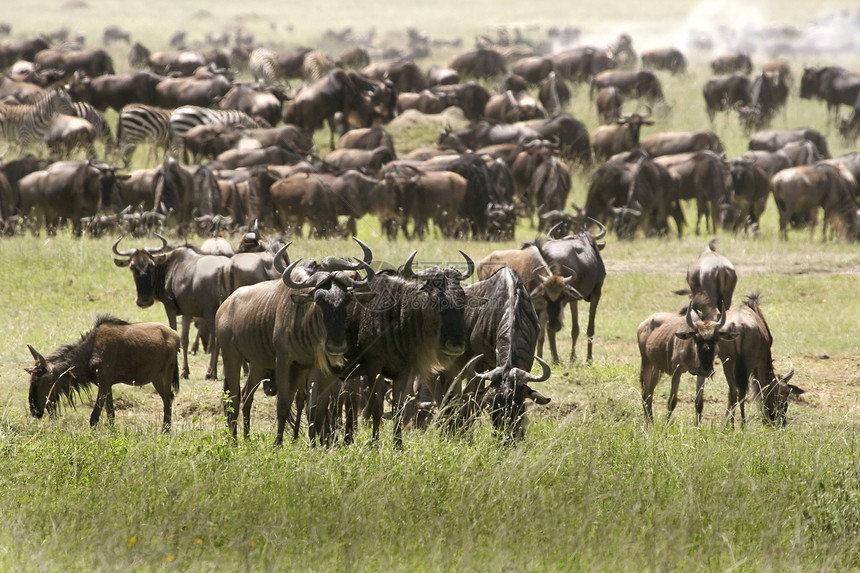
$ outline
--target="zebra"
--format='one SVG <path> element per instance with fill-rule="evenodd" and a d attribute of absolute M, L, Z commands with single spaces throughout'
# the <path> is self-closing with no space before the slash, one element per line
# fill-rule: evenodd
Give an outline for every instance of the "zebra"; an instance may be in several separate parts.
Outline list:
<path fill-rule="evenodd" d="M 15 145 L 19 154 L 29 145 L 38 144 L 40 155 L 42 142 L 53 117 L 57 114 L 75 115 L 72 99 L 64 89 L 55 89 L 46 92 L 35 99 L 32 104 L 10 105 L 0 104 L 0 134 L 11 145 Z"/>
<path fill-rule="evenodd" d="M 230 109 L 226 110 L 214 109 L 189 105 L 178 107 L 173 111 L 169 118 L 172 145 L 178 148 L 183 145 L 183 136 L 193 128 L 202 125 L 236 125 L 247 128 L 260 128 L 258 122 L 242 111 Z"/>
<path fill-rule="evenodd" d="M 279 69 L 276 54 L 272 51 L 266 48 L 257 48 L 250 53 L 249 60 L 249 68 L 255 80 L 262 80 L 268 85 L 274 85 L 278 83 Z"/>
<path fill-rule="evenodd" d="M 89 103 L 81 102 L 73 102 L 74 115 L 88 121 L 94 126 L 96 133 L 96 137 L 101 140 L 105 148 L 105 155 L 112 154 L 116 144 L 112 131 L 104 113 L 97 109 Z"/>
<path fill-rule="evenodd" d="M 303 76 L 313 82 L 317 81 L 325 77 L 332 70 L 336 67 L 335 62 L 329 57 L 327 53 L 322 50 L 313 50 L 305 54 L 302 69 Z"/>
<path fill-rule="evenodd" d="M 118 150 L 127 168 L 136 146 L 141 143 L 147 143 L 151 148 L 151 152 L 156 161 L 158 160 L 158 148 L 162 149 L 166 156 L 171 149 L 171 129 L 170 122 L 171 110 L 143 104 L 132 103 L 125 106 L 121 109 L 118 117 L 117 130 Z"/>

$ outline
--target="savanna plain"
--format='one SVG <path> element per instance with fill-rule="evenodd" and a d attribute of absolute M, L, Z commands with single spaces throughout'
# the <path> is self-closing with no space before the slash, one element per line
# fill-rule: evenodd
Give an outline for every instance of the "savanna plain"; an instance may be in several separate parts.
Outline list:
<path fill-rule="evenodd" d="M 577 361 L 570 361 L 569 315 L 560 337 L 562 362 L 539 388 L 553 402 L 531 407 L 525 440 L 512 446 L 501 443 L 485 418 L 463 437 L 451 438 L 435 428 L 407 431 L 403 450 L 393 449 L 389 425 L 376 445 L 362 426 L 355 445 L 312 449 L 304 438 L 274 449 L 274 399 L 256 395 L 252 438 L 234 443 L 225 430 L 221 382 L 203 380 L 208 357 L 197 353 L 175 401 L 172 432 L 160 434 L 161 401 L 151 388 L 115 387 L 116 424 L 89 429 L 90 398 L 52 419 L 35 420 L 27 412 L 29 343 L 46 354 L 90 329 L 97 314 L 108 312 L 129 320 L 166 321 L 162 306 L 137 309 L 130 273 L 113 265 L 110 237 L 74 239 L 67 230 L 54 237 L 20 234 L 0 242 L 0 571 L 588 571 L 819 571 L 860 569 L 860 462 L 857 455 L 860 387 L 860 302 L 857 295 L 860 255 L 857 244 L 792 230 L 787 241 L 779 239 L 776 207 L 769 201 L 757 237 L 718 231 L 718 250 L 734 263 L 739 278 L 735 299 L 757 291 L 774 337 L 773 353 L 778 372 L 795 366 L 793 382 L 807 392 L 791 401 L 783 429 L 764 424 L 756 403 L 748 405 L 746 426 L 725 427 L 726 384 L 720 367 L 706 385 L 704 423 L 694 425 L 694 378 L 685 375 L 672 423 L 665 424 L 666 376 L 657 388 L 654 426 L 644 424 L 638 379 L 637 325 L 653 312 L 679 309 L 684 301 L 670 291 L 685 287 L 685 273 L 713 235 L 654 238 L 620 242 L 610 233 L 602 253 L 608 272 L 598 313 L 593 362 L 585 362 L 584 334 L 580 337 Z M 35 2 L 4 10 L 3 16 L 21 36 L 63 26 L 84 30 L 96 44 L 105 25 L 119 24 L 150 48 L 163 47 L 174 30 L 185 29 L 191 38 L 241 22 L 262 41 L 319 45 L 325 28 L 377 29 L 378 37 L 397 41 L 409 25 L 441 38 L 463 37 L 465 51 L 475 36 L 498 24 L 535 24 L 532 34 L 541 35 L 548 26 L 571 24 L 608 42 L 624 31 L 632 35 L 635 49 L 682 43 L 691 25 L 706 29 L 721 22 L 741 30 L 755 18 L 801 26 L 816 16 L 856 6 L 846 3 L 819 4 L 822 14 L 811 14 L 807 3 L 707 4 L 664 3 L 660 19 L 652 2 L 626 7 L 611 1 L 598 8 L 541 1 L 507 7 L 485 2 L 406 3 L 390 12 L 387 2 L 274 3 L 269 0 L 249 5 L 148 2 L 145 8 L 107 1 L 64 10 L 61 2 Z M 374 260 L 399 264 L 416 248 L 419 261 L 460 264 L 460 248 L 476 260 L 498 248 L 513 248 L 537 232 L 524 220 L 512 242 L 488 243 L 437 239 L 387 242 L 376 220 L 362 220 L 357 234 L 374 249 Z M 659 75 L 672 110 L 642 134 L 707 127 L 701 88 L 709 74 L 706 54 L 687 52 L 692 64 L 687 76 Z M 773 128 L 812 126 L 827 134 L 833 156 L 855 150 L 825 125 L 824 103 L 799 99 L 795 83 L 786 114 L 778 116 Z M 352 242 L 290 237 L 292 257 L 354 253 Z M 747 141 L 734 116 L 720 115 L 714 127 L 732 158 L 744 151 Z M 399 152 L 434 143 L 438 130 L 419 127 L 394 135 Z M 838 63 L 854 71 L 860 70 L 857 52 L 790 60 L 797 76 L 805 64 Z M 568 110 L 593 130 L 598 123 L 586 88 L 579 87 Z M 582 206 L 591 173 L 574 172 L 571 198 Z M 109 47 L 121 73 L 127 47 Z M 440 52 L 421 64 L 443 63 L 450 54 Z M 329 134 L 317 132 L 317 147 L 323 154 Z M 203 237 L 170 237 L 199 245 Z M 138 154 L 132 167 L 143 167 L 147 157 Z"/>

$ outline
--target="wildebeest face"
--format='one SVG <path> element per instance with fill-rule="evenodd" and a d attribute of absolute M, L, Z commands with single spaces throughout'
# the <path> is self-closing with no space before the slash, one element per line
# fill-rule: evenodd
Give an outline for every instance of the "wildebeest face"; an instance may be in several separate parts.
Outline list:
<path fill-rule="evenodd" d="M 43 357 L 29 345 L 28 347 L 36 360 L 34 367 L 25 370 L 30 374 L 29 406 L 31 417 L 41 419 L 47 409 L 49 415 L 54 415 L 61 391 L 57 378 Z"/>
<path fill-rule="evenodd" d="M 152 256 L 139 250 L 130 260 L 129 267 L 132 273 L 134 280 L 137 294 L 136 305 L 142 308 L 146 308 L 153 305 L 155 301 L 154 297 L 152 275 L 156 265 Z"/>
<path fill-rule="evenodd" d="M 698 312 L 693 310 L 691 305 L 687 312 L 687 325 L 689 329 L 676 332 L 675 336 L 682 340 L 692 341 L 695 347 L 695 366 L 691 365 L 689 371 L 692 375 L 711 377 L 714 372 L 713 366 L 717 344 L 720 339 L 728 341 L 737 337 L 738 332 L 720 330 L 725 324 L 725 312 L 720 312 L 720 321 L 703 320 L 699 317 Z"/>

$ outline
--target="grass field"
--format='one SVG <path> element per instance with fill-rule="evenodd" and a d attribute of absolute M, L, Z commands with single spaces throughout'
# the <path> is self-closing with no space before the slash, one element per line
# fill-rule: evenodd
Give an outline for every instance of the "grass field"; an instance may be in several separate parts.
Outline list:
<path fill-rule="evenodd" d="M 539 388 L 553 402 L 531 409 L 527 439 L 512 448 L 501 445 L 483 420 L 465 438 L 449 439 L 436 429 L 407 431 L 403 451 L 392 449 L 389 425 L 376 446 L 363 426 L 355 446 L 312 450 L 304 439 L 273 449 L 275 402 L 257 393 L 250 440 L 232 444 L 224 430 L 221 383 L 203 380 L 207 356 L 195 355 L 174 406 L 174 432 L 160 436 L 161 403 L 151 388 L 116 387 L 117 424 L 89 430 L 90 400 L 54 419 L 32 420 L 27 410 L 29 343 L 46 354 L 90 329 L 98 313 L 109 312 L 130 320 L 166 321 L 162 306 L 137 309 L 130 272 L 114 266 L 109 248 L 115 237 L 73 239 L 66 231 L 53 238 L 24 235 L 0 241 L 0 554 L 1 571 L 469 571 L 824 571 L 860 569 L 860 464 L 857 458 L 860 415 L 860 301 L 857 296 L 860 254 L 856 243 L 810 239 L 808 231 L 792 231 L 789 242 L 778 240 L 776 210 L 770 202 L 756 239 L 719 232 L 719 250 L 733 261 L 740 277 L 735 297 L 759 291 L 773 336 L 777 371 L 786 372 L 790 360 L 797 371 L 793 381 L 807 392 L 790 404 L 786 428 L 765 427 L 755 404 L 747 408 L 748 425 L 729 430 L 722 425 L 727 389 L 721 370 L 706 384 L 704 424 L 694 427 L 694 379 L 684 377 L 673 424 L 663 425 L 668 379 L 659 384 L 654 427 L 644 425 L 638 379 L 637 324 L 654 311 L 678 309 L 683 301 L 670 291 L 684 287 L 685 273 L 712 236 L 617 241 L 611 234 L 603 254 L 608 273 L 598 315 L 593 364 L 563 362 Z M 801 24 L 813 17 L 806 4 L 765 2 L 752 11 L 730 2 L 710 4 L 662 3 L 659 18 L 654 3 L 624 4 L 623 19 L 605 17 L 613 5 L 578 6 L 544 2 L 503 8 L 483 0 L 469 4 L 469 17 L 460 16 L 461 3 L 397 4 L 402 13 L 382 18 L 382 3 L 257 2 L 252 6 L 207 6 L 208 18 L 189 2 L 149 2 L 144 8 L 104 0 L 78 10 L 62 10 L 58 1 L 5 7 L 3 16 L 19 34 L 68 26 L 98 38 L 105 24 L 120 23 L 151 48 L 161 46 L 175 29 L 186 28 L 192 36 L 240 21 L 262 38 L 278 36 L 286 44 L 313 43 L 326 28 L 352 27 L 394 37 L 408 25 L 420 26 L 435 36 L 470 38 L 497 23 L 574 24 L 607 41 L 628 30 L 636 45 L 678 38 L 694 25 L 743 24 L 762 14 L 779 14 L 779 22 Z M 460 262 L 459 248 L 477 260 L 496 248 L 511 248 L 536 233 L 523 222 L 514 242 L 493 244 L 445 240 L 387 242 L 373 220 L 361 222 L 358 235 L 373 247 L 375 260 L 399 264 L 415 248 L 422 262 Z M 645 133 L 707 126 L 700 90 L 707 74 L 699 64 L 685 78 L 660 77 L 673 110 Z M 824 104 L 793 98 L 775 128 L 807 125 L 824 130 Z M 292 256 L 354 254 L 351 242 L 295 239 Z M 747 142 L 734 118 L 719 117 L 715 128 L 734 158 Z M 593 129 L 597 121 L 586 90 L 579 89 L 569 110 Z M 399 152 L 433 143 L 433 129 L 415 129 L 398 140 Z M 575 176 L 571 196 L 582 206 L 590 173 Z M 848 1 L 817 4 L 822 13 L 856 6 Z M 854 150 L 829 133 L 833 155 Z M 570 351 L 569 323 L 559 339 L 562 357 Z M 860 68 L 854 55 L 842 57 L 847 68 Z M 117 61 L 125 48 L 113 47 Z"/>

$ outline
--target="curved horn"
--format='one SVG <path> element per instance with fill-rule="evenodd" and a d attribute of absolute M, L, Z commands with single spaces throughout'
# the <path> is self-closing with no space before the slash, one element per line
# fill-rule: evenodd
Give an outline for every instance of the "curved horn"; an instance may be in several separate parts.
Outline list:
<path fill-rule="evenodd" d="M 523 371 L 522 382 L 542 382 L 548 380 L 551 374 L 551 369 L 548 363 L 547 363 L 541 358 L 535 355 L 534 358 L 542 367 L 542 375 L 534 375 L 529 372 Z"/>
<path fill-rule="evenodd" d="M 466 261 L 467 265 L 467 269 L 465 274 L 463 274 L 457 271 L 458 280 L 463 281 L 472 276 L 475 270 L 475 265 L 473 261 L 466 253 L 459 249 L 460 254 L 463 256 Z"/>
<path fill-rule="evenodd" d="M 693 307 L 693 303 L 691 299 L 686 314 L 686 322 L 688 326 L 689 326 L 691 330 L 695 330 L 694 321 L 692 315 Z"/>
<path fill-rule="evenodd" d="M 504 367 L 497 367 L 486 372 L 478 373 L 475 370 L 475 366 L 479 360 L 483 357 L 483 354 L 479 354 L 471 359 L 464 368 L 467 378 L 477 378 L 481 380 L 492 380 L 497 374 L 503 371 Z"/>
<path fill-rule="evenodd" d="M 369 246 L 362 241 L 356 237 L 353 237 L 353 239 L 361 248 L 363 252 L 363 261 L 368 264 L 372 262 L 373 256 L 372 251 Z"/>
<path fill-rule="evenodd" d="M 294 282 L 291 277 L 291 273 L 295 268 L 304 258 L 300 258 L 290 264 L 283 272 L 282 277 L 283 282 L 288 286 L 294 289 L 301 289 L 315 286 L 316 282 L 313 280 L 313 276 L 308 278 L 304 283 Z"/>
<path fill-rule="evenodd" d="M 726 319 L 726 315 L 725 308 L 724 310 L 722 303 L 721 306 L 719 310 L 720 312 L 720 318 L 718 322 L 717 329 L 718 330 L 719 330 L 725 325 Z"/>
<path fill-rule="evenodd" d="M 286 268 L 284 264 L 289 265 L 290 263 L 289 259 L 286 253 L 287 248 L 292 244 L 292 240 L 280 248 L 276 253 L 273 260 L 273 267 L 278 273 L 283 274 Z M 281 262 L 281 258 L 285 258 L 285 264 Z"/>
<path fill-rule="evenodd" d="M 795 370 L 792 362 L 789 359 L 789 371 L 786 376 L 781 379 L 782 384 L 783 383 L 788 383 L 788 381 L 792 378 L 795 373 Z"/>
<path fill-rule="evenodd" d="M 144 247 L 144 251 L 150 254 L 150 255 L 155 254 L 162 252 L 166 249 L 168 244 L 166 239 L 159 233 L 154 234 L 161 240 L 162 244 L 160 248 Z"/>
<path fill-rule="evenodd" d="M 605 226 L 600 222 L 590 217 L 587 218 L 600 227 L 600 230 L 597 235 L 592 235 L 595 241 L 599 240 L 605 236 L 607 231 Z"/>
<path fill-rule="evenodd" d="M 368 263 L 362 260 L 356 259 L 357 263 L 357 268 L 362 268 L 366 270 L 366 275 L 364 279 L 355 279 L 341 271 L 337 271 L 331 274 L 333 277 L 342 284 L 348 287 L 356 287 L 365 286 L 372 280 L 375 275 L 375 273 Z"/>
<path fill-rule="evenodd" d="M 31 353 L 36 361 L 39 362 L 40 366 L 46 370 L 48 370 L 48 367 L 46 359 L 32 346 L 28 344 L 28 348 Z"/>
<path fill-rule="evenodd" d="M 116 240 L 112 247 L 112 251 L 115 255 L 123 257 L 128 257 L 132 256 L 136 249 L 131 249 L 124 251 L 120 252 L 117 247 L 120 242 L 124 237 L 124 234 L 118 239 Z"/>
<path fill-rule="evenodd" d="M 404 265 L 403 270 L 401 274 L 404 278 L 414 278 L 414 273 L 412 267 L 413 261 L 418 251 L 414 250 L 408 257 Z"/>
<path fill-rule="evenodd" d="M 547 236 L 551 239 L 556 239 L 559 238 L 554 236 L 554 233 L 561 228 L 564 224 L 564 222 L 560 222 L 555 225 L 548 231 Z"/>

